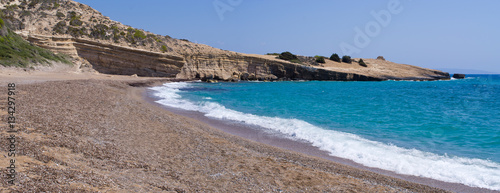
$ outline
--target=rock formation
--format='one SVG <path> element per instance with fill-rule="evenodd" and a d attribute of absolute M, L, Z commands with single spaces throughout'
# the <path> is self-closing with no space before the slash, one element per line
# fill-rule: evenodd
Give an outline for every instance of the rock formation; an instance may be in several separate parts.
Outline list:
<path fill-rule="evenodd" d="M 238 53 L 214 48 L 206 45 L 193 43 L 187 40 L 181 40 L 155 34 L 127 26 L 112 20 L 86 5 L 69 0 L 40 0 L 31 2 L 20 0 L 15 0 L 8 3 L 1 1 L 0 6 L 5 16 L 16 31 L 32 43 L 59 53 L 64 53 L 80 60 L 87 60 L 94 69 L 102 73 L 147 76 L 175 77 L 185 79 L 245 80 L 294 80 L 298 79 L 309 80 L 368 81 L 374 81 L 392 79 L 411 79 L 428 80 L 445 79 L 449 78 L 449 74 L 438 71 L 400 64 L 380 65 L 373 61 L 365 60 L 370 66 L 364 69 L 359 69 L 355 67 L 329 61 L 324 65 L 311 64 L 307 63 L 300 64 L 278 59 L 273 56 Z M 400 70 L 408 71 L 402 73 Z"/>
<path fill-rule="evenodd" d="M 457 74 L 453 74 L 453 78 L 458 79 L 464 79 L 465 78 L 465 74 L 459 74 L 455 73 Z"/>

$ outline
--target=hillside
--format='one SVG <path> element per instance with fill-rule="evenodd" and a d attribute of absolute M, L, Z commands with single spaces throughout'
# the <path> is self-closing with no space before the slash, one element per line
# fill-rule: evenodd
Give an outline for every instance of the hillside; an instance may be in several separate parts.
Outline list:
<path fill-rule="evenodd" d="M 24 68 L 39 64 L 44 65 L 48 65 L 53 62 L 57 62 L 69 64 L 68 58 L 66 56 L 59 54 L 55 54 L 49 50 L 47 50 L 31 44 L 13 32 L 9 27 L 9 25 L 4 23 L 2 16 L 0 12 L 0 66 L 9 66 L 24 67 Z"/>
<path fill-rule="evenodd" d="M 438 71 L 399 64 L 383 65 L 370 60 L 366 69 L 359 69 L 355 66 L 332 65 L 323 67 L 306 63 L 298 64 L 268 56 L 262 55 L 238 53 L 215 48 L 205 45 L 155 34 L 114 21 L 88 6 L 69 0 L 2 0 L 0 6 L 6 19 L 17 33 L 37 45 L 59 53 L 64 53 L 84 62 L 91 64 L 94 69 L 102 73 L 119 74 L 128 75 L 174 77 L 186 79 L 252 80 L 286 80 L 295 79 L 318 80 L 371 80 L 404 79 L 432 80 L 449 78 L 449 74 Z"/>

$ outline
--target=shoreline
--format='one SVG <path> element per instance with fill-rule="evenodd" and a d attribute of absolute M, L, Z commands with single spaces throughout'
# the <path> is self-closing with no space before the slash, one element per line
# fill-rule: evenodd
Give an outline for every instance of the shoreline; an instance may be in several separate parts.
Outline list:
<path fill-rule="evenodd" d="M 162 105 L 154 101 L 160 99 L 152 94 L 156 91 L 150 90 L 148 86 L 143 92 L 142 98 L 151 104 L 161 108 L 169 112 L 196 120 L 229 134 L 244 138 L 245 139 L 283 149 L 326 160 L 358 169 L 410 182 L 424 185 L 441 189 L 448 191 L 459 192 L 500 192 L 498 191 L 477 187 L 473 187 L 458 183 L 445 182 L 429 178 L 400 174 L 391 171 L 365 166 L 350 160 L 343 158 L 329 155 L 329 153 L 314 146 L 309 142 L 290 139 L 277 132 L 271 131 L 267 129 L 256 126 L 251 126 L 243 123 L 239 123 L 232 121 L 218 120 L 218 119 L 206 117 L 203 113 L 199 112 L 186 110 Z"/>
<path fill-rule="evenodd" d="M 17 179 L 19 183 L 15 186 L 3 186 L 0 191 L 42 192 L 52 191 L 56 192 L 81 191 L 87 192 L 108 191 L 123 191 L 148 192 L 173 191 L 181 192 L 204 191 L 285 192 L 311 191 L 316 192 L 337 192 L 341 191 L 362 192 L 448 192 L 441 189 L 350 166 L 341 160 L 333 161 L 318 156 L 299 153 L 302 151 L 326 154 L 312 147 L 282 138 L 274 138 L 266 132 L 254 132 L 254 137 L 264 141 L 252 140 L 246 127 L 240 124 L 225 123 L 217 120 L 213 123 L 206 123 L 200 119 L 207 118 L 200 114 L 193 118 L 165 108 L 147 96 L 148 87 L 161 85 L 167 82 L 180 81 L 184 80 L 101 75 L 93 76 L 76 76 L 72 74 L 61 74 L 57 77 L 41 74 L 33 78 L 21 73 L 14 76 L 8 76 L 0 82 L 19 82 L 19 129 L 19 145 L 23 149 L 16 161 L 19 172 Z M 238 128 L 243 137 L 223 129 L 224 124 L 230 129 Z M 267 141 L 281 143 L 286 146 L 281 148 L 263 143 Z M 4 167 L 8 160 L 0 156 L 0 166 Z M 1 145 L 0 152 L 6 153 L 7 149 Z M 2 131 L 0 137 L 6 137 L 6 133 Z M 6 114 L 0 113 L 1 118 L 5 118 Z M 5 108 L 0 103 L 0 110 Z"/>

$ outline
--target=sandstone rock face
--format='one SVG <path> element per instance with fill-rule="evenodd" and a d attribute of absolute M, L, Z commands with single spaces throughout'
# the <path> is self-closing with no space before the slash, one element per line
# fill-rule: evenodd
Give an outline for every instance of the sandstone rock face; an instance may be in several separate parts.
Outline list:
<path fill-rule="evenodd" d="M 25 38 L 29 41 L 40 47 L 45 48 L 57 53 L 62 53 L 72 57 L 76 57 L 78 56 L 76 48 L 74 45 L 74 40 L 70 37 L 66 37 L 60 36 L 60 37 L 29 34 L 18 34 Z"/>
<path fill-rule="evenodd" d="M 303 80 L 326 80 L 349 81 L 379 81 L 383 79 L 351 73 L 338 72 L 302 65 L 296 64 L 285 61 L 278 61 L 252 56 L 243 55 L 234 57 L 207 55 L 186 56 L 186 63 L 181 72 L 175 77 L 185 79 L 201 79 L 203 80 L 212 79 L 229 81 L 234 80 Z"/>
<path fill-rule="evenodd" d="M 169 54 L 153 52 L 106 44 L 80 39 L 75 39 L 74 45 L 78 53 L 78 56 L 84 58 L 89 61 L 98 72 L 111 74 L 130 75 L 135 74 L 139 76 L 168 77 L 175 77 L 180 71 L 185 64 L 183 57 L 169 55 Z"/>

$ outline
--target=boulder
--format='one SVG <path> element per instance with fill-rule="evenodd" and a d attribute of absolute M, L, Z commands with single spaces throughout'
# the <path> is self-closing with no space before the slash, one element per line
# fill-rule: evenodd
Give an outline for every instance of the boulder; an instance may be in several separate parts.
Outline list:
<path fill-rule="evenodd" d="M 453 78 L 458 79 L 464 79 L 465 78 L 465 74 L 457 74 L 457 73 L 453 75 Z"/>

